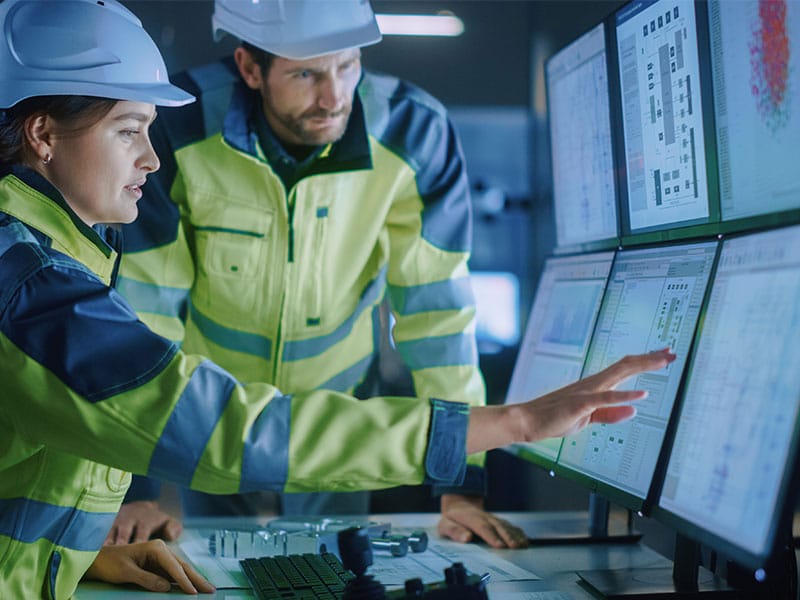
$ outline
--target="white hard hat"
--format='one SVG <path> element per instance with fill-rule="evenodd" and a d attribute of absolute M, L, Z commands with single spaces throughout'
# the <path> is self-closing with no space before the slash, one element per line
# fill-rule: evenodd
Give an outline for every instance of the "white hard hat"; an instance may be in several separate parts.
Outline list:
<path fill-rule="evenodd" d="M 305 59 L 377 43 L 381 40 L 381 34 L 368 0 L 216 0 L 212 22 L 214 38 L 219 41 L 224 31 L 267 52 L 289 59 Z"/>
<path fill-rule="evenodd" d="M 145 102 L 165 106 L 179 106 L 193 101 L 194 97 L 169 82 L 166 66 L 154 42 L 143 28 L 140 20 L 115 0 L 3 0 L 0 5 L 0 108 L 9 108 L 24 98 L 54 95 L 80 95 Z"/>

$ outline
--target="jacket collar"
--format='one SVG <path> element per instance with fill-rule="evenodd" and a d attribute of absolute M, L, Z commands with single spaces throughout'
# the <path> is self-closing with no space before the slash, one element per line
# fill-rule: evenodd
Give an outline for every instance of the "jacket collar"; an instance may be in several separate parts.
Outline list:
<path fill-rule="evenodd" d="M 266 123 L 267 132 L 260 137 L 252 115 L 261 108 L 259 94 L 240 81 L 234 87 L 231 104 L 223 125 L 223 137 L 228 144 L 240 151 L 272 164 L 280 158 L 287 155 Z M 354 97 L 352 111 L 345 131 L 341 139 L 322 149 L 310 167 L 303 170 L 303 176 L 324 173 L 366 169 L 372 169 L 372 163 L 363 107 L 357 90 Z"/>
<path fill-rule="evenodd" d="M 57 189 L 38 173 L 26 166 L 15 165 L 0 168 L 0 185 L 12 189 L 14 193 L 0 193 L 0 210 L 13 216 L 45 236 L 47 244 L 79 260 L 106 281 L 110 281 L 115 270 L 120 242 L 119 232 L 110 226 L 104 225 L 88 226 L 74 212 Z"/>

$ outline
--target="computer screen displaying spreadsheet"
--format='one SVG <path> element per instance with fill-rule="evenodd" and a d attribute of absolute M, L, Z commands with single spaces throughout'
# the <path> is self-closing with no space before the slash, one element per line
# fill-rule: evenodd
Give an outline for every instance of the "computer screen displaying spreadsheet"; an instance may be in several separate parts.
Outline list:
<path fill-rule="evenodd" d="M 720 549 L 733 559 L 757 567 L 770 553 L 781 515 L 793 485 L 792 475 L 797 461 L 798 415 L 800 411 L 800 371 L 795 362 L 800 341 L 800 226 L 738 236 L 724 241 L 705 313 L 689 369 L 677 426 L 657 510 L 667 511 L 664 519 L 678 530 Z"/>
<path fill-rule="evenodd" d="M 555 54 L 548 60 L 546 66 L 553 190 L 557 243 L 560 248 L 605 240 L 616 240 L 618 233 L 617 201 L 609 109 L 609 94 L 604 24 L 601 23 Z"/>
<path fill-rule="evenodd" d="M 701 242 L 617 251 L 581 377 L 593 375 L 627 355 L 643 353 L 669 347 L 678 355 L 675 361 L 660 371 L 643 373 L 626 381 L 617 388 L 648 390 L 648 397 L 636 403 L 637 413 L 633 419 L 617 424 L 594 424 L 578 433 L 565 437 L 555 471 L 585 483 L 624 505 L 636 510 L 642 509 L 648 496 L 657 462 L 716 256 L 718 241 Z"/>

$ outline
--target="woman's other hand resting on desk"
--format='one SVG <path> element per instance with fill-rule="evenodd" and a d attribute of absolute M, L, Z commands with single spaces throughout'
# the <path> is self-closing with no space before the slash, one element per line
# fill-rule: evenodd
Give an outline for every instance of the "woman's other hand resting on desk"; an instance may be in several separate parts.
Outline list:
<path fill-rule="evenodd" d="M 211 593 L 215 592 L 215 587 L 203 577 L 185 561 L 176 556 L 163 540 L 153 540 L 147 542 L 113 546 L 103 546 L 91 567 L 85 574 L 85 578 L 117 584 L 132 583 L 154 592 L 169 592 L 173 582 L 177 583 L 183 592 L 188 594 Z"/>
<path fill-rule="evenodd" d="M 470 413 L 470 422 L 467 435 L 467 453 L 474 453 L 521 442 L 531 442 L 547 438 L 564 436 L 575 432 L 592 423 L 616 423 L 632 417 L 636 412 L 634 407 L 623 403 L 642 399 L 648 394 L 644 391 L 615 391 L 616 387 L 626 379 L 641 372 L 660 370 L 676 359 L 676 355 L 667 349 L 644 354 L 627 356 L 600 372 L 531 401 L 517 404 L 473 408 Z"/>

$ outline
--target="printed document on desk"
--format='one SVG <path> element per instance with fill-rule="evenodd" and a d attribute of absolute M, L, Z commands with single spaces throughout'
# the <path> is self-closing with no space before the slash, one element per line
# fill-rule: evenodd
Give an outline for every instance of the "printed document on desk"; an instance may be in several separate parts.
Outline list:
<path fill-rule="evenodd" d="M 540 580 L 539 576 L 523 568 L 518 566 L 480 545 L 459 543 L 441 539 L 430 539 L 426 552 L 418 553 L 410 552 L 403 557 L 395 557 L 374 553 L 373 565 L 366 571 L 386 586 L 402 586 L 407 579 L 418 577 L 426 583 L 444 580 L 444 569 L 451 566 L 453 562 L 462 562 L 468 571 L 481 575 L 489 573 L 491 582 Z"/>
<path fill-rule="evenodd" d="M 238 553 L 225 556 L 218 554 L 212 555 L 209 549 L 210 541 L 209 535 L 215 531 L 197 529 L 185 529 L 180 538 L 179 547 L 191 564 L 218 589 L 249 589 L 250 587 L 240 567 Z"/>

